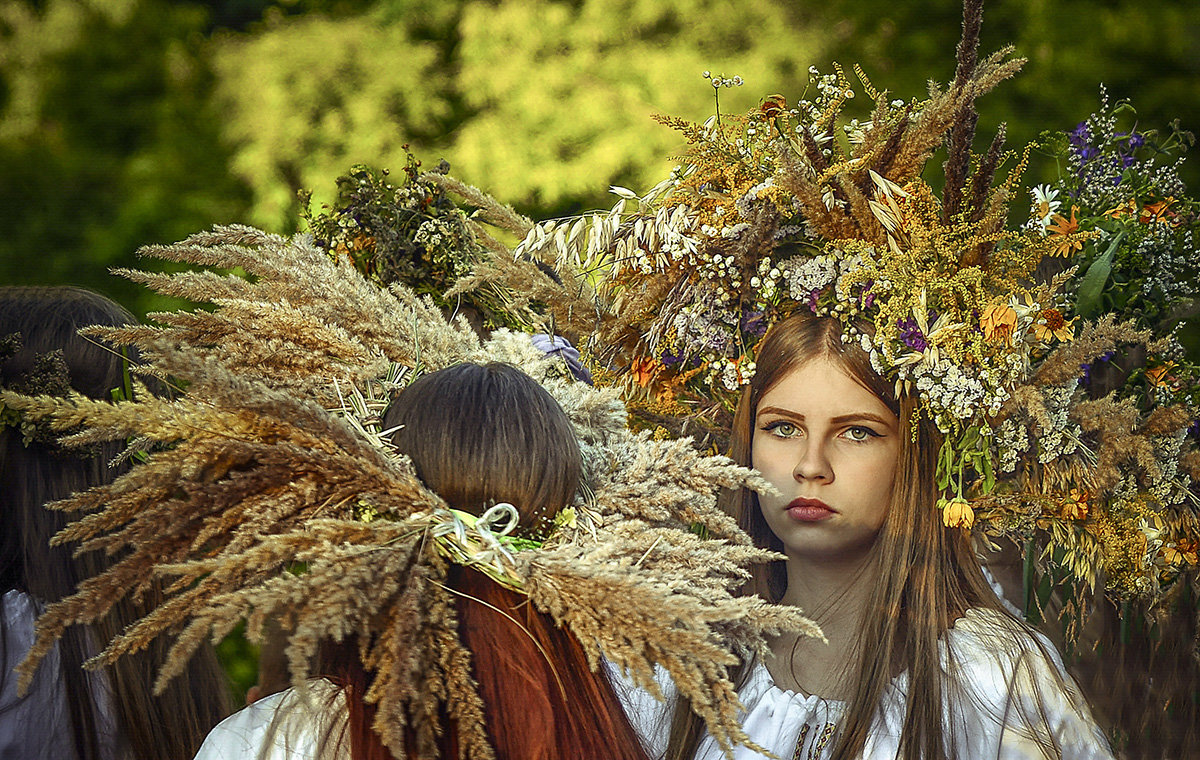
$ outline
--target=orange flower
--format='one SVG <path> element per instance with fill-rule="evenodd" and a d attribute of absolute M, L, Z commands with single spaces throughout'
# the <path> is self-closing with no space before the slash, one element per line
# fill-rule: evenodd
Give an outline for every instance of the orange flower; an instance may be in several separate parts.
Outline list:
<path fill-rule="evenodd" d="M 764 99 L 760 105 L 760 111 L 765 118 L 774 118 L 782 114 L 787 107 L 785 97 L 776 93 Z"/>
<path fill-rule="evenodd" d="M 972 528 L 975 518 L 973 510 L 967 500 L 961 497 L 956 497 L 949 500 L 938 500 L 943 512 L 942 516 L 944 525 L 950 527 Z"/>
<path fill-rule="evenodd" d="M 1054 238 L 1058 238 L 1051 251 L 1052 255 L 1066 258 L 1076 251 L 1081 250 L 1083 246 L 1083 241 L 1077 238 L 1073 239 L 1069 236 L 1079 232 L 1079 224 L 1077 218 L 1077 207 L 1072 206 L 1069 220 L 1056 213 L 1052 218 L 1052 222 L 1047 228 L 1049 235 Z"/>
<path fill-rule="evenodd" d="M 1077 489 L 1072 489 L 1065 499 L 1063 505 L 1062 514 L 1065 519 L 1074 520 L 1082 520 L 1088 515 L 1088 503 L 1090 499 L 1090 494 L 1085 491 L 1081 491 Z"/>
<path fill-rule="evenodd" d="M 1169 220 L 1178 216 L 1175 212 L 1167 210 L 1175 201 L 1174 197 L 1169 197 L 1165 199 L 1154 203 L 1149 203 L 1144 205 L 1139 216 L 1139 221 L 1143 223 L 1151 223 Z"/>
<path fill-rule="evenodd" d="M 654 379 L 661 367 L 653 358 L 647 357 L 635 359 L 631 367 L 631 373 L 636 382 L 640 385 L 644 387 L 648 386 Z"/>
<path fill-rule="evenodd" d="M 1175 368 L 1175 362 L 1170 361 L 1161 365 L 1147 369 L 1145 373 L 1148 380 L 1152 386 L 1166 388 L 1173 387 L 1175 383 L 1175 378 L 1169 374 L 1171 370 Z"/>
<path fill-rule="evenodd" d="M 1136 200 L 1131 198 L 1123 203 L 1110 209 L 1104 213 L 1104 216 L 1117 219 L 1136 214 L 1138 210 Z"/>
<path fill-rule="evenodd" d="M 1017 312 L 1007 304 L 1001 303 L 991 305 L 986 308 L 980 320 L 980 325 L 984 332 L 986 339 L 1003 343 L 1009 340 L 1017 324 Z"/>

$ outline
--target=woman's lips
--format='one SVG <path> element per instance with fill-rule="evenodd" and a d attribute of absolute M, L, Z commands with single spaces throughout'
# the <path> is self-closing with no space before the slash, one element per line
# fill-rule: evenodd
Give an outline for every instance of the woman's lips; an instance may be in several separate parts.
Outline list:
<path fill-rule="evenodd" d="M 794 519 L 801 522 L 817 522 L 831 517 L 836 511 L 818 499 L 798 498 L 788 504 L 787 513 Z"/>

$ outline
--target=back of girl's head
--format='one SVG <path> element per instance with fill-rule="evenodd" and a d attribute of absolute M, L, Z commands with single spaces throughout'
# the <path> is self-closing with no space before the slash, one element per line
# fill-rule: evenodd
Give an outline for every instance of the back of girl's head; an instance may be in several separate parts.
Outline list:
<path fill-rule="evenodd" d="M 582 463 L 575 433 L 565 413 L 549 393 L 530 377 L 510 365 L 499 363 L 477 364 L 465 363 L 424 375 L 399 394 L 385 415 L 384 428 L 402 426 L 392 436 L 393 443 L 412 460 L 419 478 L 450 505 L 477 514 L 494 502 L 509 502 L 520 510 L 522 527 L 531 528 L 542 518 L 570 503 L 579 485 Z"/>
<path fill-rule="evenodd" d="M 410 457 L 422 482 L 454 507 L 477 513 L 493 502 L 508 502 L 519 508 L 525 528 L 571 502 L 578 487 L 582 464 L 576 436 L 567 416 L 550 394 L 531 378 L 508 364 L 464 364 L 423 375 L 399 394 L 384 417 L 384 428 L 403 425 L 391 438 L 400 451 Z M 472 673 L 484 705 L 484 722 L 498 759 L 549 760 L 560 758 L 646 760 L 641 745 L 604 674 L 594 672 L 578 639 L 535 608 L 524 595 L 504 587 L 469 567 L 452 566 L 446 582 L 455 590 L 458 636 L 471 653 Z M 371 682 L 353 647 L 345 642 L 325 646 L 323 669 L 347 690 L 350 715 L 345 739 L 355 760 L 389 757 L 370 727 L 375 712 L 362 699 Z M 438 740 L 441 757 L 458 756 L 457 733 L 452 727 Z"/>
<path fill-rule="evenodd" d="M 0 573 L 1 591 L 15 590 L 27 594 L 39 605 L 55 602 L 74 592 L 80 582 L 119 560 L 97 551 L 73 557 L 73 546 L 50 546 L 50 540 L 72 516 L 43 506 L 82 490 L 112 482 L 125 469 L 108 464 L 125 446 L 121 441 L 81 452 L 39 440 L 25 441 L 21 431 L 8 426 L 0 431 Z M 23 393 L 42 393 L 47 369 L 38 359 L 60 350 L 71 390 L 104 401 L 125 384 L 126 360 L 120 351 L 77 334 L 80 328 L 92 325 L 117 326 L 136 323 L 129 311 L 99 294 L 73 287 L 4 287 L 0 289 L 0 339 L 18 332 L 22 349 L 0 362 L 0 384 Z M 152 695 L 152 683 L 166 656 L 167 643 L 159 638 L 143 651 L 123 657 L 105 671 L 120 732 L 135 759 L 144 760 L 191 756 L 209 729 L 227 713 L 226 682 L 211 647 L 202 647 L 188 665 L 186 674 L 172 681 L 161 695 Z M 158 597 L 154 588 L 141 603 L 125 598 L 108 617 L 89 626 L 70 627 L 58 642 L 60 687 L 70 716 L 70 726 L 55 724 L 42 730 L 46 736 L 68 729 L 76 757 L 83 760 L 111 755 L 94 728 L 100 724 L 91 687 L 80 666 L 103 643 L 149 612 Z M 10 672 L 21 653 L 0 651 L 0 680 Z M 56 715 L 43 716 L 51 722 L 62 718 Z"/>
<path fill-rule="evenodd" d="M 25 442 L 20 431 L 6 427 L 0 435 L 0 495 L 6 529 L 0 543 L 0 575 L 6 588 L 19 588 L 47 601 L 71 592 L 77 582 L 67 548 L 50 549 L 49 538 L 67 522 L 64 514 L 43 509 L 42 505 L 112 479 L 116 473 L 108 468 L 108 461 L 119 452 L 118 444 L 79 455 L 39 441 Z M 112 389 L 121 387 L 125 366 L 121 354 L 77 334 L 80 328 L 96 324 L 116 326 L 134 323 L 135 319 L 126 309 L 96 293 L 72 287 L 0 287 L 0 339 L 19 334 L 21 350 L 0 361 L 0 385 L 27 393 L 46 392 L 37 386 L 38 358 L 61 350 L 71 389 L 93 398 L 107 399 Z"/>
<path fill-rule="evenodd" d="M 0 364 L 0 381 L 7 385 L 18 380 L 32 370 L 37 356 L 56 350 L 62 350 L 73 390 L 93 398 L 107 398 L 109 390 L 120 386 L 124 367 L 122 354 L 77 334 L 79 329 L 91 325 L 120 326 L 136 322 L 134 316 L 121 306 L 99 294 L 76 287 L 0 287 L 0 338 L 18 332 L 21 336 L 22 350 Z"/>

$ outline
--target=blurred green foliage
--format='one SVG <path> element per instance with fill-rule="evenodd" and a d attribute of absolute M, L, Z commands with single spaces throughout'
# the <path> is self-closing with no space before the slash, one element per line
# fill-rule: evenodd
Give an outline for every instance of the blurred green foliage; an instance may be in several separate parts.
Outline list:
<path fill-rule="evenodd" d="M 608 184 L 645 188 L 662 177 L 680 144 L 677 134 L 651 121 L 655 112 L 702 120 L 713 111 L 712 91 L 700 72 L 743 76 L 746 86 L 722 92 L 722 110 L 742 110 L 775 91 L 793 99 L 806 88 L 808 67 L 860 63 L 875 84 L 907 98 L 923 90 L 925 80 L 951 77 L 961 9 L 957 0 L 903 3 L 862 0 L 854 4 L 745 2 L 734 5 L 713 0 L 270 0 L 0 0 L 0 282 L 73 282 L 101 290 L 142 313 L 156 305 L 150 295 L 106 273 L 107 267 L 133 265 L 138 246 L 172 241 L 216 223 L 246 222 L 284 233 L 300 225 L 297 190 L 311 189 L 317 207 L 334 199 L 337 178 L 355 163 L 402 168 L 406 143 L 431 165 L 446 157 L 457 174 L 537 217 L 608 205 Z M 1048 129 L 1069 128 L 1096 108 L 1100 81 L 1115 98 L 1132 98 L 1145 128 L 1180 118 L 1185 128 L 1200 126 L 1200 7 L 1188 2 L 1010 0 L 988 8 L 983 31 L 985 51 L 1012 42 L 1030 61 L 1023 75 L 981 101 L 981 140 L 1004 119 L 1015 146 Z M 1050 179 L 1055 166 L 1035 158 L 1029 181 Z M 1194 186 L 1200 177 L 1194 160 L 1183 173 Z"/>
<path fill-rule="evenodd" d="M 220 120 L 208 95 L 213 78 L 205 57 L 209 45 L 201 32 L 207 14 L 200 7 L 164 2 L 107 1 L 81 3 L 53 0 L 44 3 L 0 2 L 0 281 L 9 284 L 75 283 L 99 290 L 141 312 L 145 307 L 141 289 L 107 274 L 109 266 L 132 264 L 134 251 L 145 243 L 170 241 L 219 221 L 231 221 L 245 215 L 252 196 L 231 173 Z"/>
<path fill-rule="evenodd" d="M 259 682 L 258 660 L 259 654 L 259 647 L 248 642 L 245 636 L 245 623 L 239 623 L 235 628 L 217 647 L 217 654 L 229 679 L 229 685 L 234 707 L 238 707 L 245 703 L 247 692 Z"/>
<path fill-rule="evenodd" d="M 713 91 L 700 72 L 744 77 L 746 86 L 721 92 L 723 111 L 745 110 L 773 92 L 795 100 L 806 88 L 808 67 L 860 63 L 875 85 L 907 98 L 922 92 L 925 80 L 951 78 L 960 20 L 959 0 L 860 0 L 855 3 L 681 0 L 0 0 L 0 284 L 74 283 L 105 292 L 140 314 L 164 304 L 106 269 L 139 264 L 134 254 L 141 245 L 170 242 L 218 223 L 247 222 L 278 232 L 294 232 L 300 220 L 297 190 L 313 190 L 315 208 L 335 198 L 336 178 L 358 162 L 400 171 L 406 143 L 431 166 L 446 157 L 456 174 L 537 218 L 611 204 L 610 183 L 643 189 L 663 177 L 681 144 L 677 134 L 650 119 L 655 112 L 701 120 L 713 112 Z M 1180 119 L 1184 128 L 1200 129 L 1200 4 L 1188 1 L 1009 0 L 989 4 L 983 29 L 984 51 L 1012 42 L 1029 61 L 1022 76 L 981 100 L 980 145 L 1003 119 L 1014 146 L 1046 130 L 1069 129 L 1098 107 L 1101 81 L 1114 99 L 1131 98 L 1144 130 Z M 252 681 L 254 650 L 234 641 L 223 650 L 242 690 Z M 1027 181 L 1053 178 L 1054 163 L 1036 155 Z M 1200 172 L 1194 156 L 1182 173 L 1196 193 Z"/>

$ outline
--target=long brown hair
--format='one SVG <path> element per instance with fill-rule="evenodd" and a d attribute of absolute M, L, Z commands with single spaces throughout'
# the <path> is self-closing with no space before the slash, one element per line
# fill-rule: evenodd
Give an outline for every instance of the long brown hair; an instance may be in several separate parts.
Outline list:
<path fill-rule="evenodd" d="M 810 360 L 819 358 L 834 362 L 897 414 L 901 440 L 890 507 L 873 551 L 874 581 L 849 676 L 854 684 L 832 756 L 838 760 L 860 756 L 885 689 L 898 673 L 908 671 L 907 703 L 900 748 L 903 759 L 954 757 L 954 737 L 944 732 L 944 691 L 946 687 L 937 641 L 968 608 L 1004 609 L 984 577 L 965 532 L 945 527 L 933 508 L 938 496 L 934 469 L 942 440 L 936 428 L 918 414 L 914 399 L 904 394 L 897 400 L 891 387 L 872 368 L 868 356 L 854 342 L 843 342 L 841 325 L 835 319 L 798 312 L 771 328 L 760 344 L 754 377 L 744 390 L 735 415 L 729 454 L 739 464 L 751 466 L 754 420 L 760 398 L 781 379 Z M 755 492 L 744 489 L 721 494 L 723 506 L 760 546 L 783 549 L 764 519 Z M 692 760 L 704 730 L 684 705 L 676 705 L 666 757 L 676 760 Z M 781 561 L 756 569 L 745 590 L 777 603 L 782 598 L 787 582 L 785 563 Z M 734 681 L 744 683 L 752 663 L 744 663 Z"/>
<path fill-rule="evenodd" d="M 579 485 L 583 461 L 568 417 L 554 399 L 531 378 L 510 365 L 491 363 L 485 365 L 461 364 L 420 377 L 397 397 L 384 417 L 384 427 L 404 426 L 393 434 L 393 443 L 411 458 L 421 480 L 454 507 L 477 514 L 492 503 L 506 501 L 518 507 L 524 528 L 537 532 L 541 519 L 570 503 Z M 455 594 L 460 639 L 471 653 L 473 672 L 484 707 L 486 728 L 499 760 L 553 760 L 560 758 L 648 760 L 604 672 L 593 672 L 579 640 L 532 607 L 527 598 L 468 568 L 452 567 L 446 582 Z M 371 726 L 375 710 L 363 700 L 372 679 L 357 657 L 357 641 L 325 645 L 318 670 L 343 690 L 348 704 L 348 721 L 340 740 L 354 760 L 392 760 Z M 437 740 L 439 757 L 458 758 L 458 739 L 452 726 Z"/>
<path fill-rule="evenodd" d="M 67 524 L 72 516 L 42 506 L 117 478 L 124 468 L 108 466 L 122 448 L 116 442 L 79 456 L 37 439 L 26 443 L 20 430 L 0 429 L 0 504 L 4 528 L 0 533 L 0 592 L 16 590 L 28 595 L 38 607 L 55 602 L 75 592 L 78 583 L 120 560 L 95 551 L 75 558 L 73 546 L 49 546 L 50 538 Z M 166 760 L 193 755 L 209 730 L 229 712 L 227 684 L 211 646 L 201 646 L 184 675 L 172 681 L 159 696 L 152 695 L 152 685 L 169 647 L 158 640 L 147 649 L 121 658 L 105 670 L 120 737 L 138 760 Z M 136 322 L 128 311 L 99 294 L 73 287 L 0 287 L 0 338 L 19 333 L 23 349 L 0 363 L 0 383 L 10 386 L 30 376 L 37 356 L 61 350 L 72 389 L 94 399 L 109 399 L 112 389 L 123 387 L 126 368 L 122 354 L 78 335 L 78 329 L 93 324 L 122 325 Z M 61 687 L 70 724 L 38 727 L 46 736 L 69 730 L 76 758 L 84 760 L 103 757 L 105 740 L 97 735 L 105 721 L 96 690 L 102 688 L 81 669 L 82 663 L 104 643 L 149 612 L 158 601 L 156 590 L 141 600 L 122 599 L 108 617 L 93 624 L 68 628 L 58 643 Z M 0 679 L 8 679 L 22 652 L 0 652 Z M 53 723 L 58 715 L 35 716 Z"/>

